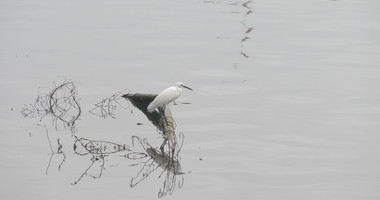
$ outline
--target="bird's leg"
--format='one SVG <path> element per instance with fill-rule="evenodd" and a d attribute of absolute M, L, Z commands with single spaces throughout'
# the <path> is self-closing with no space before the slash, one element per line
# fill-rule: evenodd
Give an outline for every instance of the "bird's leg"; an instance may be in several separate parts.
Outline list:
<path fill-rule="evenodd" d="M 160 111 L 164 116 L 165 114 L 165 110 L 166 104 L 163 105 L 159 107 Z"/>
<path fill-rule="evenodd" d="M 168 123 L 167 119 L 165 115 L 165 109 L 167 105 L 165 104 L 160 107 L 159 108 L 165 120 L 166 125 L 168 125 Z"/>
<path fill-rule="evenodd" d="M 175 105 L 179 105 L 174 101 L 173 99 L 173 104 Z"/>
<path fill-rule="evenodd" d="M 161 152 L 163 157 L 165 158 L 165 155 L 164 148 L 167 142 L 167 140 L 165 137 L 164 140 L 161 146 L 160 147 Z"/>

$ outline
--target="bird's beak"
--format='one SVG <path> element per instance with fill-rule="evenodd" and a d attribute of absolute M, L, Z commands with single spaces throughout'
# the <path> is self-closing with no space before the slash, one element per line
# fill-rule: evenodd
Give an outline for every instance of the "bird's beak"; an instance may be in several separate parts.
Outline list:
<path fill-rule="evenodd" d="M 191 88 L 184 85 L 181 85 L 185 88 L 193 91 L 193 89 L 191 89 Z"/>

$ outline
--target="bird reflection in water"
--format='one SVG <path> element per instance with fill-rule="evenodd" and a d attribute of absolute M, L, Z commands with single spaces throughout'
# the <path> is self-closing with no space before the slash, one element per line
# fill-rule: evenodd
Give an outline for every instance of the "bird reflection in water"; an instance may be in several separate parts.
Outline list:
<path fill-rule="evenodd" d="M 129 186 L 134 187 L 147 178 L 150 174 L 159 169 L 163 170 L 162 171 L 159 177 L 165 177 L 163 185 L 158 194 L 158 197 L 162 197 L 167 195 L 167 194 L 171 195 L 174 191 L 176 187 L 181 188 L 184 182 L 184 174 L 182 171 L 178 155 L 174 158 L 167 155 L 169 154 L 163 154 L 155 148 L 150 145 L 147 140 L 134 136 L 133 140 L 137 140 L 143 147 L 145 151 L 149 156 L 149 158 L 143 165 L 141 169 L 134 178 L 133 177 Z M 182 141 L 183 143 L 183 134 L 179 134 Z"/>

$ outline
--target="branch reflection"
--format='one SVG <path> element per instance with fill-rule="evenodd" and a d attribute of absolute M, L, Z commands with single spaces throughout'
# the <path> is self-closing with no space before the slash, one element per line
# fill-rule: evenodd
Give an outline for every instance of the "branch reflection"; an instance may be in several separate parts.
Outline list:
<path fill-rule="evenodd" d="M 91 163 L 88 167 L 76 181 L 72 185 L 76 184 L 80 181 L 86 176 L 89 176 L 95 179 L 101 177 L 103 173 L 105 166 L 105 157 L 112 154 L 124 151 L 130 151 L 130 147 L 124 144 L 122 145 L 116 143 L 104 141 L 85 139 L 87 138 L 79 138 L 76 136 L 72 136 L 76 139 L 73 145 L 73 149 L 76 155 L 84 156 L 91 155 Z M 96 162 L 98 164 L 99 172 L 95 175 L 89 174 L 89 170 L 93 167 Z"/>
<path fill-rule="evenodd" d="M 240 40 L 240 49 L 238 50 L 240 55 L 244 58 L 249 58 L 251 57 L 247 52 L 245 48 L 246 42 L 251 38 L 250 36 L 253 30 L 253 26 L 248 23 L 247 22 L 248 16 L 252 14 L 253 12 L 253 8 L 249 5 L 251 4 L 253 0 L 237 1 L 227 1 L 219 0 L 221 1 L 209 0 L 204 0 L 203 3 L 222 4 L 226 5 L 231 6 L 231 10 L 222 12 L 224 14 L 242 14 L 242 19 L 240 20 L 240 24 L 244 27 L 244 31 Z M 218 36 L 217 39 L 226 38 L 230 38 L 228 37 L 224 37 Z M 235 68 L 237 68 L 237 63 L 235 63 Z"/>
<path fill-rule="evenodd" d="M 243 38 L 241 40 L 241 48 L 240 53 L 243 57 L 247 58 L 251 58 L 250 57 L 245 50 L 244 46 L 247 41 L 247 40 L 251 39 L 249 35 L 252 32 L 253 28 L 252 26 L 247 24 L 247 17 L 252 13 L 253 13 L 252 7 L 250 7 L 250 3 L 252 3 L 252 0 L 248 0 L 248 1 L 241 3 L 241 6 L 245 9 L 246 9 L 245 13 L 243 16 L 243 20 L 242 18 L 241 24 L 244 26 L 245 30 Z"/>

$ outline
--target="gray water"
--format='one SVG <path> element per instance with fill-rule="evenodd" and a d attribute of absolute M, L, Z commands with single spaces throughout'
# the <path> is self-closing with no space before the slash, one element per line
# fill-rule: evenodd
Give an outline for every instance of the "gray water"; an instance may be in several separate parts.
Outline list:
<path fill-rule="evenodd" d="M 73 149 L 74 137 L 131 145 L 131 136 L 146 138 L 151 145 L 159 146 L 162 140 L 156 129 L 140 111 L 121 98 L 113 117 L 102 118 L 89 113 L 96 103 L 119 91 L 135 93 L 157 93 L 179 81 L 193 88 L 194 92 L 184 91 L 177 104 L 170 107 L 177 125 L 176 132 L 185 134 L 184 144 L 180 153 L 184 184 L 165 199 L 345 199 L 380 199 L 380 134 L 380 12 L 380 2 L 375 0 L 330 0 L 202 1 L 145 0 L 141 1 L 113 1 L 1 0 L 0 5 L 0 110 L 0 171 L 0 199 L 155 199 L 164 181 L 160 168 L 135 187 L 130 187 L 131 180 L 140 171 L 143 160 L 127 160 L 122 152 L 106 156 L 101 175 L 98 161 L 77 184 L 73 185 L 91 164 L 91 156 L 77 156 Z M 47 93 L 66 79 L 75 83 L 82 112 L 73 133 L 60 123 L 54 125 L 50 116 L 43 118 L 24 118 L 20 111 L 27 105 L 34 103 L 39 91 Z M 60 145 L 65 155 L 56 152 Z"/>

